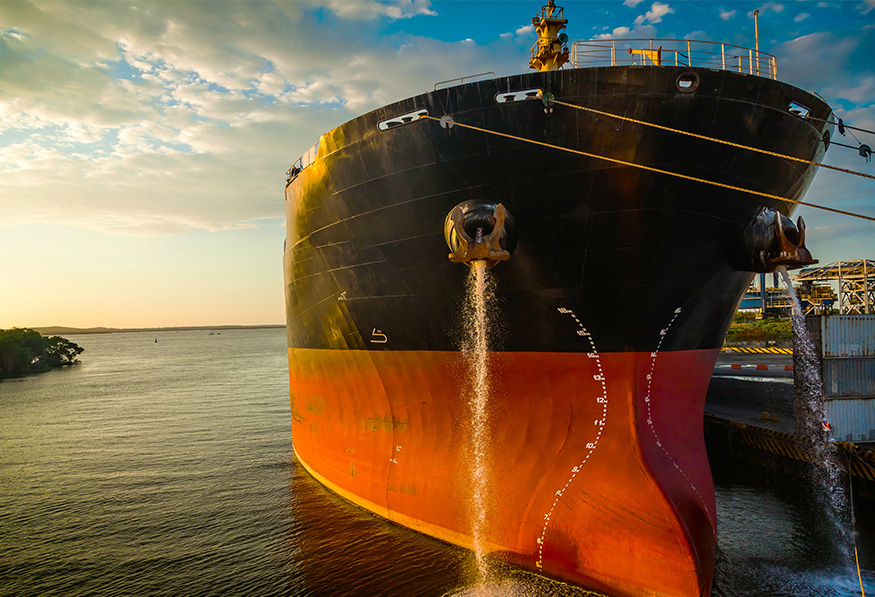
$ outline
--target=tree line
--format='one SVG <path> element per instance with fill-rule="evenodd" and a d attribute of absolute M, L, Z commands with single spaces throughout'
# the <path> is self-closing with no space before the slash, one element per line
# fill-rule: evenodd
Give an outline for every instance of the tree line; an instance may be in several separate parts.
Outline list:
<path fill-rule="evenodd" d="M 13 328 L 8 330 L 0 329 L 0 378 L 17 377 L 33 373 L 41 372 L 78 362 L 77 356 L 85 350 L 75 343 L 59 336 L 44 337 L 34 330 L 26 328 Z"/>
<path fill-rule="evenodd" d="M 793 333 L 792 322 L 789 318 L 781 319 L 773 318 L 755 319 L 752 314 L 744 314 L 738 313 L 730 327 L 726 337 L 727 342 L 757 341 L 762 342 L 772 341 L 781 342 L 789 342 L 793 340 Z"/>

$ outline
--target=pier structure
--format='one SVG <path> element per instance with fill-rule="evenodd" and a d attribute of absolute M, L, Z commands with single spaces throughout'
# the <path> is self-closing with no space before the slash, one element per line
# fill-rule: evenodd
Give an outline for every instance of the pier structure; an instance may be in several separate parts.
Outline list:
<path fill-rule="evenodd" d="M 774 429 L 765 421 L 759 424 L 745 423 L 706 412 L 704 420 L 706 443 L 710 453 L 718 452 L 772 469 L 799 476 L 803 475 L 806 467 L 817 463 L 813 459 L 814 450 L 811 441 L 789 432 Z M 851 442 L 835 442 L 846 472 L 854 477 L 853 482 L 859 496 L 871 500 L 875 500 L 875 452 L 870 444 L 861 445 Z"/>
<path fill-rule="evenodd" d="M 828 282 L 838 282 L 838 309 L 840 314 L 866 314 L 875 313 L 875 261 L 866 259 L 853 260 L 834 262 L 824 266 L 803 268 L 797 275 L 795 281 L 800 285 Z"/>
<path fill-rule="evenodd" d="M 820 464 L 816 461 L 818 452 L 811 440 L 795 433 L 794 374 L 791 356 L 784 354 L 731 352 L 721 354 L 714 371 L 705 404 L 704 426 L 705 440 L 712 466 L 721 459 L 745 462 L 791 476 L 805 477 L 810 466 Z M 845 471 L 852 476 L 856 496 L 875 501 L 875 441 L 843 441 L 842 431 L 834 426 L 830 437 L 840 455 L 838 459 Z"/>
<path fill-rule="evenodd" d="M 840 462 L 847 473 L 853 476 L 855 486 L 864 489 L 870 499 L 875 499 L 875 314 L 812 316 L 806 317 L 805 328 L 811 344 L 800 347 L 797 333 L 792 356 L 762 351 L 753 354 L 737 351 L 722 353 L 714 369 L 706 400 L 704 427 L 709 453 L 728 453 L 733 457 L 769 466 L 776 469 L 804 473 L 808 465 L 817 464 L 823 453 L 803 429 L 811 411 L 805 407 L 812 400 L 823 400 L 823 420 L 820 441 L 829 441 L 841 455 Z M 819 393 L 812 384 L 812 372 L 818 380 Z M 809 394 L 812 390 L 821 395 L 818 399 Z"/>

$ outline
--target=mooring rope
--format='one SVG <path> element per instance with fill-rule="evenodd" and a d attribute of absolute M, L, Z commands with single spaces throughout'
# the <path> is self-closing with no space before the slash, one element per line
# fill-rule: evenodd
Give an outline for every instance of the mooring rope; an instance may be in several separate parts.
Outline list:
<path fill-rule="evenodd" d="M 844 450 L 841 451 L 845 454 L 847 465 L 847 470 L 849 482 L 849 498 L 851 514 L 852 532 L 852 537 L 854 544 L 854 550 L 857 573 L 862 597 L 865 597 L 865 592 L 862 579 L 859 561 L 858 551 L 856 539 L 856 530 L 854 504 L 852 479 L 853 475 L 851 468 L 850 453 Z M 861 460 L 858 455 L 854 454 L 852 455 Z"/>
<path fill-rule="evenodd" d="M 835 125 L 840 127 L 840 133 L 842 128 L 852 130 L 856 130 L 862 132 L 875 135 L 875 131 L 849 125 L 844 123 L 843 119 L 839 118 L 839 121 L 818 118 L 808 115 L 806 119 L 814 120 Z M 855 140 L 857 138 L 854 136 Z"/>
<path fill-rule="evenodd" d="M 807 202 L 749 189 L 670 171 L 600 155 L 563 147 L 540 141 L 525 138 L 510 134 L 461 123 L 453 120 L 453 126 L 456 126 L 544 147 L 606 161 L 620 165 L 636 168 L 683 179 L 719 187 L 744 193 L 752 194 L 772 199 L 810 207 L 843 215 L 859 218 L 875 222 L 875 217 L 865 215 Z M 439 118 L 428 115 L 423 118 L 439 122 Z"/>
<path fill-rule="evenodd" d="M 554 99 L 547 99 L 548 102 L 621 120 L 670 132 L 730 146 L 802 163 L 875 180 L 875 176 L 843 168 L 765 150 L 736 143 L 665 126 L 607 112 L 584 106 L 569 103 Z"/>

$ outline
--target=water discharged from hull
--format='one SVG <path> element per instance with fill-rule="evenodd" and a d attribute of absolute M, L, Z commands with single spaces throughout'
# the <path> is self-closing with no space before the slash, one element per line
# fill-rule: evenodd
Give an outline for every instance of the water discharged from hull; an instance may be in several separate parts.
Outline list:
<path fill-rule="evenodd" d="M 796 372 L 795 381 L 796 434 L 811 441 L 812 466 L 811 471 L 816 496 L 825 510 L 834 528 L 826 530 L 833 539 L 833 548 L 846 564 L 850 564 L 851 554 L 849 548 L 853 541 L 846 521 L 848 498 L 844 490 L 841 457 L 834 443 L 829 440 L 823 387 L 816 354 L 808 333 L 804 316 L 790 276 L 782 265 L 778 269 L 787 287 L 787 293 L 793 304 L 791 316 L 794 334 L 794 368 Z"/>
<path fill-rule="evenodd" d="M 484 544 L 487 525 L 490 474 L 487 466 L 489 450 L 488 421 L 489 381 L 489 303 L 494 300 L 494 285 L 487 271 L 486 260 L 472 261 L 467 283 L 467 293 L 465 309 L 465 328 L 467 332 L 463 347 L 468 367 L 467 402 L 469 413 L 469 469 L 471 493 L 469 507 L 476 568 L 476 584 L 481 585 L 487 581 L 489 573 Z"/>

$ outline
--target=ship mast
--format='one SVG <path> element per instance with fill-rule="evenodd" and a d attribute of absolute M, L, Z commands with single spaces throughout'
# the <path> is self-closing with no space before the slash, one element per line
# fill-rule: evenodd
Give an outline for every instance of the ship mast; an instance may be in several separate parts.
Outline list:
<path fill-rule="evenodd" d="M 555 6 L 554 0 L 548 0 L 547 5 L 543 6 L 537 15 L 531 19 L 538 35 L 538 40 L 532 48 L 532 57 L 530 61 L 530 67 L 543 72 L 557 70 L 569 60 L 569 51 L 566 46 L 568 35 L 559 32 L 566 27 L 568 21 L 563 18 L 564 8 Z"/>

